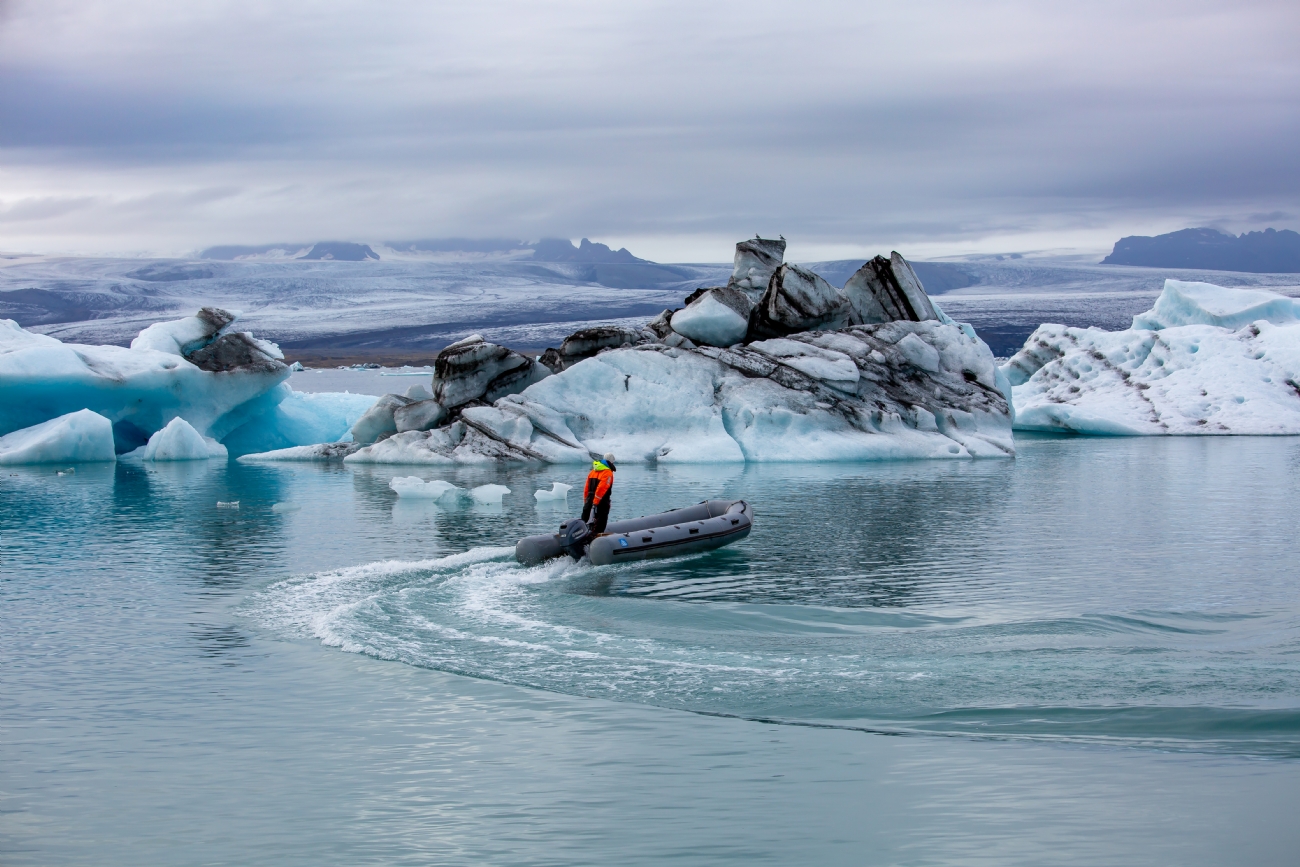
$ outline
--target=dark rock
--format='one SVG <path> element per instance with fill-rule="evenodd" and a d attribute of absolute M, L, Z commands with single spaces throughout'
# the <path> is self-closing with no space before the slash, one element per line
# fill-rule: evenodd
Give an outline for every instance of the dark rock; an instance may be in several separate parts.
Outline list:
<path fill-rule="evenodd" d="M 877 256 L 862 266 L 846 283 L 843 292 L 848 304 L 850 324 L 869 324 L 896 321 L 925 321 L 939 318 L 935 310 L 909 263 L 894 251 L 889 259 Z"/>
<path fill-rule="evenodd" d="M 597 326 L 579 330 L 566 337 L 558 350 L 549 349 L 541 356 L 541 363 L 554 372 L 560 372 L 587 358 L 591 357 L 606 349 L 643 344 L 660 339 L 658 332 L 648 329 L 636 329 L 613 326 Z"/>
<path fill-rule="evenodd" d="M 767 289 L 752 312 L 746 341 L 786 335 L 805 331 L 840 328 L 847 324 L 849 305 L 843 294 L 821 277 L 796 265 L 786 264 L 780 266 L 772 276 Z"/>
<path fill-rule="evenodd" d="M 450 412 L 461 406 L 481 399 L 492 390 L 499 397 L 520 390 L 549 375 L 549 371 L 538 363 L 505 347 L 486 342 L 477 334 L 448 346 L 436 358 L 433 382 L 433 397 Z"/>
<path fill-rule="evenodd" d="M 666 338 L 672 331 L 670 323 L 672 316 L 678 311 L 666 309 L 646 325 L 646 329 L 661 339 Z"/>
<path fill-rule="evenodd" d="M 280 358 L 275 357 L 273 345 L 256 339 L 249 332 L 228 332 L 196 350 L 187 354 L 186 358 L 201 369 L 213 372 L 288 373 L 288 368 Z"/>
<path fill-rule="evenodd" d="M 217 334 L 235 321 L 235 315 L 223 309 L 214 307 L 203 307 L 196 313 L 196 317 L 210 326 L 213 335 Z"/>

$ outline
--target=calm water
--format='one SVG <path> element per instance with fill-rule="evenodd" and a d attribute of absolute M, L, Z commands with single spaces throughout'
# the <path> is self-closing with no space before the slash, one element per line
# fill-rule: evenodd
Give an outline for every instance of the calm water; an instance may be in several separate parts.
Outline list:
<path fill-rule="evenodd" d="M 567 511 L 531 497 L 554 480 L 580 482 L 573 470 L 374 471 L 289 465 L 81 466 L 69 477 L 34 468 L 0 474 L 0 860 L 7 864 L 640 863 L 672 858 L 685 863 L 1292 863 L 1300 835 L 1291 816 L 1300 787 L 1300 584 L 1295 575 L 1300 439 L 1098 440 L 1021 438 L 1018 461 L 621 469 L 614 512 L 638 515 L 715 496 L 744 496 L 755 506 L 756 528 L 746 543 L 707 556 L 599 569 L 563 562 L 525 570 L 512 561 L 513 540 L 558 524 Z M 499 481 L 512 488 L 502 507 L 452 509 L 396 499 L 386 481 L 410 472 L 467 486 Z"/>

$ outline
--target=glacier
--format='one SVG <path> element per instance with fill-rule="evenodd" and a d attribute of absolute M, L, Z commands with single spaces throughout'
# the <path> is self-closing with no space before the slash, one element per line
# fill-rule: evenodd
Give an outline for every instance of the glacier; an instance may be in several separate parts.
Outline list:
<path fill-rule="evenodd" d="M 782 263 L 785 241 L 757 239 L 737 245 L 733 276 L 726 286 L 696 289 L 681 310 L 667 310 L 642 327 L 605 326 L 579 330 L 532 362 L 474 335 L 444 350 L 436 364 L 432 399 L 387 394 L 353 427 L 351 441 L 277 450 L 243 457 L 249 461 L 338 459 L 350 464 L 445 465 L 523 461 L 578 463 L 610 450 L 626 461 L 699 463 L 1011 457 L 1015 454 L 1008 397 L 1011 387 L 972 328 L 952 321 L 929 300 L 909 263 L 896 253 L 866 262 L 839 290 L 811 271 Z"/>
<path fill-rule="evenodd" d="M 0 436 L 0 465 L 96 462 L 107 462 L 116 460 L 112 426 L 108 419 L 88 409 L 82 409 Z"/>
<path fill-rule="evenodd" d="M 1106 435 L 1300 435 L 1300 301 L 1264 290 L 1223 287 L 1211 284 L 1168 280 L 1151 309 L 1134 316 L 1131 329 L 1112 331 L 1047 324 L 1040 326 L 1002 369 L 1011 385 L 1016 430 Z"/>

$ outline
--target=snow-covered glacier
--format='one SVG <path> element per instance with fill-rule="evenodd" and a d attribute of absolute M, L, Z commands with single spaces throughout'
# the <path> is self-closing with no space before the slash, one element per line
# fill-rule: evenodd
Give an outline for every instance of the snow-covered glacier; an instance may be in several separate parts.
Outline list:
<path fill-rule="evenodd" d="M 9 445 L 3 450 L 9 462 L 47 460 L 101 460 L 138 449 L 150 460 L 225 456 L 227 448 L 237 453 L 341 439 L 374 400 L 364 395 L 298 395 L 284 381 L 291 375 L 276 345 L 231 328 L 237 316 L 217 308 L 203 308 L 194 316 L 149 326 L 127 347 L 67 344 L 48 336 L 27 331 L 11 320 L 0 320 L 0 434 Z M 108 431 L 108 457 L 102 456 L 103 432 Z"/>
<path fill-rule="evenodd" d="M 808 270 L 781 263 L 785 242 L 757 239 L 737 245 L 734 275 L 726 286 L 696 290 L 681 310 L 667 310 L 641 328 L 592 328 L 579 330 L 532 362 L 474 336 L 439 355 L 430 397 L 387 395 L 352 430 L 354 442 L 294 448 L 247 456 L 244 460 L 304 460 L 342 457 L 351 464 L 455 464 L 508 460 L 577 463 L 611 450 L 625 461 L 676 462 L 807 461 L 996 457 L 1014 456 L 1007 383 L 1001 379 L 990 351 L 971 328 L 951 321 L 930 302 L 909 264 L 897 254 L 868 261 L 840 290 Z"/>
<path fill-rule="evenodd" d="M 1300 301 L 1267 291 L 1166 280 L 1163 291 L 1151 309 L 1134 317 L 1131 329 L 1112 332 L 1047 324 L 1040 326 L 1003 369 L 1012 387 L 1016 429 L 1103 435 L 1300 435 Z"/>

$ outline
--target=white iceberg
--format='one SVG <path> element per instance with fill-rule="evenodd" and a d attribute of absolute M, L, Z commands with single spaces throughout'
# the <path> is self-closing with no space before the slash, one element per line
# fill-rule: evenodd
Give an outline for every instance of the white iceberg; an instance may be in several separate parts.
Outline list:
<path fill-rule="evenodd" d="M 1300 302 L 1271 292 L 1167 280 L 1153 309 L 1135 317 L 1132 329 L 1116 332 L 1051 325 L 1041 325 L 1003 369 L 1012 385 L 1016 429 L 1102 435 L 1300 435 Z"/>
<path fill-rule="evenodd" d="M 427 482 L 415 476 L 397 477 L 390 480 L 389 487 L 401 497 L 405 498 L 439 500 L 450 493 L 454 499 L 464 494 L 464 490 L 448 482 L 441 480 L 431 480 Z"/>
<path fill-rule="evenodd" d="M 534 497 L 538 502 L 544 502 L 567 501 L 567 496 L 573 485 L 558 482 L 554 482 L 550 490 L 540 489 L 535 492 Z"/>
<path fill-rule="evenodd" d="M 486 484 L 469 490 L 469 496 L 474 503 L 481 505 L 501 505 L 503 495 L 510 493 L 510 488 L 497 484 Z"/>
<path fill-rule="evenodd" d="M 0 465 L 115 461 L 115 454 L 112 426 L 108 419 L 90 410 L 79 410 L 39 424 L 0 436 Z"/>
<path fill-rule="evenodd" d="M 141 456 L 145 461 L 175 461 L 206 460 L 210 458 L 226 458 L 228 454 L 226 447 L 210 437 L 204 437 L 183 419 L 178 417 L 170 422 L 162 429 L 154 433 L 143 448 Z"/>
<path fill-rule="evenodd" d="M 476 487 L 468 491 L 444 480 L 432 480 L 426 481 L 414 476 L 393 478 L 388 485 L 402 498 L 440 501 L 444 505 L 458 505 L 468 501 L 481 505 L 500 505 L 503 495 L 510 493 L 510 488 L 501 485 L 489 484 Z"/>

